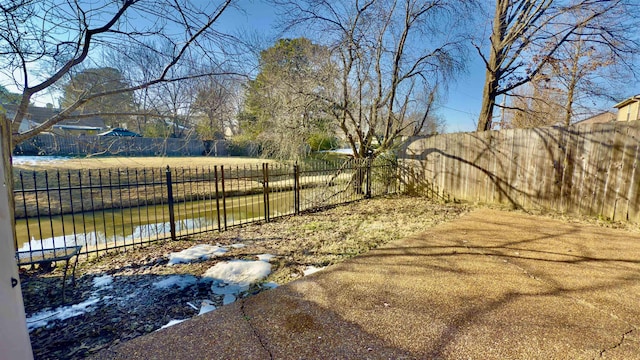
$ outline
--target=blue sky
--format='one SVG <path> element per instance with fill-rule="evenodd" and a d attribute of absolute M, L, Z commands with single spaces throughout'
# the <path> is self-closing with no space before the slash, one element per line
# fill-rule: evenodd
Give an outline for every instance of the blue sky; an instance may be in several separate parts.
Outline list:
<path fill-rule="evenodd" d="M 465 72 L 459 75 L 457 79 L 449 84 L 448 92 L 444 96 L 439 113 L 446 121 L 446 132 L 455 132 L 475 131 L 480 108 L 485 74 L 484 64 L 475 50 L 471 49 L 468 66 Z M 227 13 L 220 24 L 222 29 L 242 29 L 256 32 L 267 38 L 275 39 L 278 35 L 274 28 L 277 16 L 272 8 L 261 0 L 240 0 L 239 5 L 244 10 L 244 14 L 233 10 Z M 606 111 L 615 111 L 612 107 L 615 103 L 611 101 L 598 101 L 598 107 L 597 112 Z M 640 84 L 621 91 L 629 97 L 640 93 Z"/>
<path fill-rule="evenodd" d="M 477 54 L 472 50 L 467 70 L 448 85 L 448 92 L 443 97 L 439 113 L 446 120 L 446 132 L 475 131 L 480 106 L 485 73 L 483 63 Z M 239 0 L 238 5 L 239 10 L 231 7 L 223 15 L 216 26 L 219 31 L 231 33 L 253 33 L 263 39 L 265 49 L 279 37 L 276 29 L 277 15 L 272 7 L 261 0 Z M 55 103 L 55 99 L 49 94 L 43 94 L 32 100 L 39 105 L 43 105 L 49 102 Z M 640 84 L 623 92 L 630 96 L 640 93 Z M 610 110 L 614 102 L 601 104 L 602 110 Z M 15 90 L 10 81 L 0 81 L 11 90 Z M 290 37 L 297 36 L 294 34 L 286 34 Z"/>
<path fill-rule="evenodd" d="M 465 73 L 461 74 L 457 80 L 449 85 L 449 93 L 445 94 L 443 103 L 439 112 L 446 121 L 447 132 L 475 131 L 482 95 L 482 89 L 485 73 L 481 62 L 473 60 Z M 256 0 L 240 0 L 239 5 L 243 10 L 242 12 L 232 9 L 221 18 L 218 28 L 232 32 L 241 31 L 255 32 L 266 38 L 275 40 L 278 36 L 275 26 L 277 21 L 277 16 L 271 6 L 262 1 Z M 472 58 L 477 57 L 476 53 L 472 54 Z"/>

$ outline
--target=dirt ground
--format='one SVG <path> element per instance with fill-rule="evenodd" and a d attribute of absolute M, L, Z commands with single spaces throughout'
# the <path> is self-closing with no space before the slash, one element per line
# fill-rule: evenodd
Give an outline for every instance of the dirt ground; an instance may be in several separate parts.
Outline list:
<path fill-rule="evenodd" d="M 45 309 L 57 309 L 61 306 L 81 303 L 96 295 L 92 280 L 106 274 L 113 276 L 113 283 L 99 294 L 103 299 L 95 310 L 62 321 L 56 320 L 43 327 L 35 329 L 30 333 L 35 356 L 39 359 L 79 359 L 105 348 L 154 331 L 174 319 L 183 319 L 195 316 L 198 311 L 186 303 L 199 304 L 206 299 L 218 306 L 222 305 L 222 298 L 212 293 L 210 286 L 200 282 L 182 289 L 176 288 L 161 292 L 154 290 L 152 284 L 175 274 L 191 274 L 198 278 L 209 268 L 218 262 L 233 259 L 256 259 L 256 255 L 267 253 L 277 256 L 272 262 L 272 274 L 264 281 L 283 284 L 304 276 L 303 271 L 310 266 L 322 267 L 337 263 L 393 240 L 421 232 L 438 224 L 455 219 L 469 210 L 467 206 L 437 203 L 424 198 L 406 197 L 387 197 L 358 202 L 319 212 L 283 218 L 270 223 L 235 228 L 223 233 L 215 233 L 183 241 L 158 243 L 150 246 L 88 260 L 82 259 L 78 266 L 76 287 L 67 286 L 67 302 L 63 305 L 60 289 L 62 271 L 58 267 L 51 272 L 23 271 L 21 279 L 27 317 Z M 225 256 L 206 261 L 181 266 L 167 266 L 168 254 L 191 247 L 196 244 L 228 245 L 245 244 L 243 248 L 230 248 Z M 249 296 L 263 290 L 262 285 L 255 285 L 243 296 Z"/>

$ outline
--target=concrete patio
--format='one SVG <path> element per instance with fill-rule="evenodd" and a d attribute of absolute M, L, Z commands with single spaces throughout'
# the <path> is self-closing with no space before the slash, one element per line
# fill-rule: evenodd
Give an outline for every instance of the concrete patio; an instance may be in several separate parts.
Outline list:
<path fill-rule="evenodd" d="M 640 359 L 640 233 L 556 220 L 514 212 L 481 209 L 412 237 L 398 240 L 378 249 L 276 289 L 267 291 L 174 326 L 108 349 L 96 355 L 100 359 L 455 359 Z"/>

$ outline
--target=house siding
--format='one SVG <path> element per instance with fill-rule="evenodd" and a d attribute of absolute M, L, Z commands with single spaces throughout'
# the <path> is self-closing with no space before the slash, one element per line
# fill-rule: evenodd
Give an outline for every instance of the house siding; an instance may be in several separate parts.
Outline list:
<path fill-rule="evenodd" d="M 631 121 L 640 120 L 640 100 L 636 97 L 625 100 L 625 101 L 615 106 L 618 108 L 617 121 L 622 122 L 626 122 Z"/>

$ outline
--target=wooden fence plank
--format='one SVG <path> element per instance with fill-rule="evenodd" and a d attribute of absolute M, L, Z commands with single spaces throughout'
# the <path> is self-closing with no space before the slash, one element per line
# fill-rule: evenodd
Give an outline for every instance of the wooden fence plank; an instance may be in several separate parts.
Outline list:
<path fill-rule="evenodd" d="M 575 142 L 574 151 L 571 161 L 573 169 L 571 177 L 572 181 L 572 186 L 571 191 L 568 195 L 569 206 L 568 213 L 577 214 L 580 212 L 580 203 L 581 193 L 583 189 L 584 164 L 585 152 L 585 140 L 579 128 L 571 128 L 572 136 L 572 141 Z"/>
<path fill-rule="evenodd" d="M 551 131 L 550 133 L 552 152 L 552 157 L 554 165 L 554 179 L 552 192 L 553 196 L 553 208 L 559 211 L 562 211 L 562 184 L 565 166 L 564 164 L 565 156 L 565 147 L 566 145 L 563 132 L 555 132 Z"/>
<path fill-rule="evenodd" d="M 534 187 L 531 191 L 535 204 L 535 209 L 542 209 L 547 206 L 545 203 L 548 198 L 544 193 L 544 190 L 547 184 L 545 179 L 546 159 L 544 151 L 544 142 L 543 133 L 537 132 L 535 134 L 535 141 L 532 146 L 532 150 L 535 154 L 533 164 L 535 168 L 534 175 L 534 182 L 533 180 Z"/>
<path fill-rule="evenodd" d="M 482 181 L 482 188 L 477 197 L 479 201 L 485 202 L 489 202 L 493 196 L 493 192 L 495 189 L 495 184 L 492 179 L 491 175 L 495 170 L 496 151 L 494 138 L 498 132 L 494 131 L 480 133 L 480 136 L 476 137 L 476 141 L 481 144 L 483 151 L 483 158 L 484 160 L 480 166 L 486 171 L 480 173 L 476 172 Z"/>
<path fill-rule="evenodd" d="M 513 166 L 513 135 L 513 130 L 508 130 L 506 131 L 501 131 L 500 156 L 500 169 L 498 173 L 496 181 L 498 194 L 499 194 L 500 203 L 504 204 L 509 203 L 510 190 L 507 184 L 510 184 L 511 178 L 511 170 Z"/>
<path fill-rule="evenodd" d="M 477 184 L 477 188 L 472 193 L 475 202 L 479 202 L 484 203 L 488 202 L 487 198 L 491 184 L 490 185 L 490 180 L 485 171 L 493 157 L 491 154 L 492 150 L 490 140 L 492 131 L 473 134 L 468 134 L 470 146 L 476 148 L 472 151 L 473 155 L 469 157 L 470 180 Z"/>
<path fill-rule="evenodd" d="M 488 134 L 471 133 L 466 136 L 469 140 L 469 155 L 467 156 L 468 160 L 468 181 L 470 188 L 468 191 L 469 195 L 473 200 L 475 202 L 487 202 L 486 197 L 486 189 L 487 183 L 486 179 L 478 169 L 480 165 L 478 159 L 483 152 L 489 151 L 489 144 L 486 144 L 482 138 Z"/>
<path fill-rule="evenodd" d="M 600 179 L 600 159 L 603 148 L 602 143 L 598 139 L 601 135 L 599 128 L 593 125 L 588 125 L 591 131 L 589 135 L 592 143 L 592 151 L 589 160 L 588 182 L 589 186 L 588 201 L 588 210 L 585 214 L 592 216 L 598 216 L 598 203 L 599 189 L 601 188 Z"/>
<path fill-rule="evenodd" d="M 488 186 L 486 197 L 483 199 L 488 203 L 494 203 L 498 202 L 497 188 L 496 184 L 497 172 L 499 167 L 500 151 L 499 146 L 501 139 L 500 132 L 492 132 L 488 138 L 488 144 L 491 154 L 490 176 L 487 176 Z"/>
<path fill-rule="evenodd" d="M 584 213 L 585 209 L 585 199 L 588 192 L 587 189 L 589 185 L 586 179 L 588 172 L 588 165 L 590 156 L 590 152 L 592 148 L 589 139 L 589 133 L 582 126 L 575 128 L 581 141 L 580 166 L 581 170 L 578 185 L 578 190 L 576 195 L 577 213 Z"/>
<path fill-rule="evenodd" d="M 609 197 L 612 193 L 609 188 L 613 177 L 612 173 L 615 171 L 615 165 L 613 161 L 615 157 L 616 153 L 613 148 L 613 144 L 615 140 L 615 124 L 601 128 L 601 137 L 604 151 L 600 163 L 601 164 L 600 168 L 601 176 L 600 180 L 602 184 L 598 197 L 599 201 L 598 205 L 598 216 L 610 219 L 613 206 L 611 199 Z"/>
<path fill-rule="evenodd" d="M 516 153 L 518 148 L 519 136 L 521 131 L 518 129 L 511 130 L 511 137 L 506 161 L 509 161 L 508 175 L 506 183 L 509 185 L 504 188 L 508 201 L 512 203 L 514 202 L 513 198 L 516 193 L 513 189 L 517 188 L 518 184 L 517 173 L 518 167 L 517 165 L 520 160 L 520 154 Z"/>
<path fill-rule="evenodd" d="M 460 140 L 460 136 L 455 137 L 449 137 L 450 143 L 451 162 L 452 164 L 449 170 L 451 174 L 450 177 L 452 181 L 450 189 L 452 189 L 451 193 L 457 195 L 456 198 L 460 197 L 461 191 L 461 172 L 463 161 L 458 160 L 461 156 L 463 151 L 462 144 Z"/>
<path fill-rule="evenodd" d="M 621 143 L 621 136 L 619 127 L 615 123 L 608 138 L 609 149 L 610 153 L 608 162 L 607 175 L 604 187 L 603 188 L 603 200 L 601 214 L 605 219 L 613 219 L 615 210 L 616 190 L 618 186 L 618 174 L 620 170 L 623 147 Z"/>
<path fill-rule="evenodd" d="M 571 129 L 557 128 L 559 131 L 563 132 L 564 146 L 565 151 L 563 161 L 563 175 L 561 189 L 561 201 L 562 203 L 560 209 L 563 213 L 570 213 L 574 210 L 572 201 L 571 200 L 571 195 L 576 185 L 574 175 L 576 166 L 576 158 L 578 155 L 577 143 L 578 143 L 576 135 Z"/>
<path fill-rule="evenodd" d="M 619 131 L 618 144 L 614 144 L 614 147 L 619 145 L 621 154 L 616 181 L 612 220 L 617 221 L 623 220 L 626 221 L 628 209 L 628 187 L 630 186 L 629 181 L 635 153 L 635 147 L 630 140 L 629 137 L 630 128 L 628 127 L 621 127 L 617 130 Z"/>
<path fill-rule="evenodd" d="M 465 133 L 464 140 L 465 148 L 463 152 L 465 161 L 463 165 L 463 169 L 464 173 L 463 176 L 464 182 L 463 199 L 474 202 L 478 200 L 472 198 L 469 192 L 470 188 L 473 188 L 469 184 L 470 179 L 471 175 L 471 164 L 469 164 L 471 154 L 472 144 L 472 139 L 471 134 Z"/>
<path fill-rule="evenodd" d="M 630 153 L 632 157 L 629 162 L 629 187 L 627 193 L 627 212 L 625 220 L 636 223 L 640 223 L 640 174 L 638 168 L 640 161 L 640 122 L 636 121 L 634 125 L 629 129 L 628 140 L 631 144 L 630 149 Z"/>
<path fill-rule="evenodd" d="M 523 151 L 524 155 L 522 170 L 523 177 L 522 180 L 522 186 L 520 189 L 520 205 L 524 208 L 530 208 L 533 202 L 532 198 L 533 176 L 532 166 L 534 150 L 533 147 L 535 140 L 535 132 L 523 132 L 525 138 Z"/>

